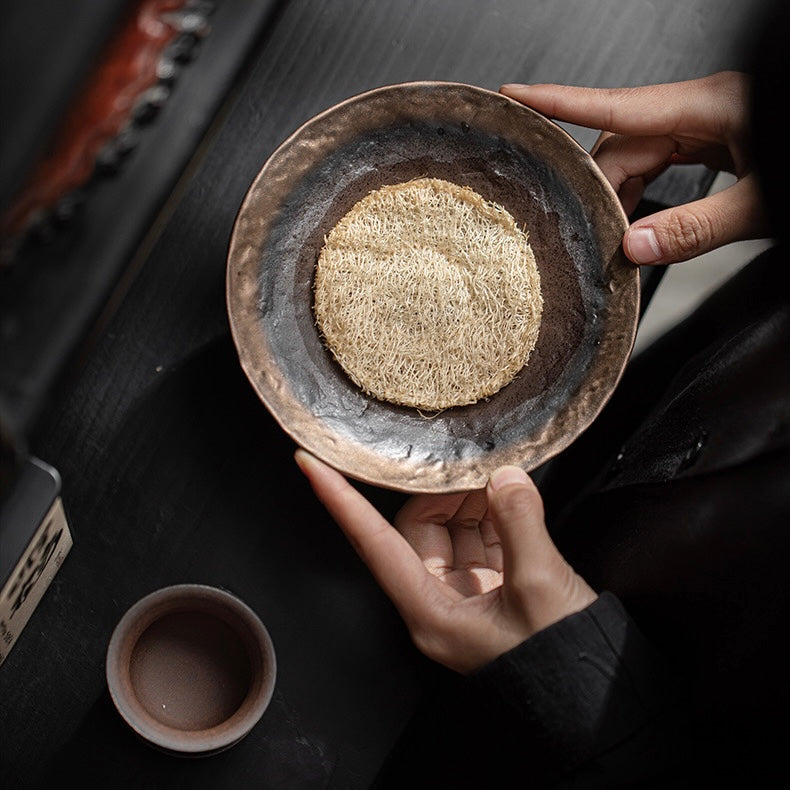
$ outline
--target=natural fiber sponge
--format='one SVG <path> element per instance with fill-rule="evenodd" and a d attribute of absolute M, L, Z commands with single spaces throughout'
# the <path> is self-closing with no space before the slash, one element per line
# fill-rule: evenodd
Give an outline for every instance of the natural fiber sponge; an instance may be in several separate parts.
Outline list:
<path fill-rule="evenodd" d="M 469 404 L 491 395 L 510 382 L 525 365 L 538 339 L 542 309 L 539 272 L 526 234 L 503 207 L 487 201 L 471 189 L 438 179 L 423 178 L 379 188 L 360 200 L 328 234 L 318 260 L 315 278 L 315 319 L 328 348 L 356 386 L 378 399 L 427 411 Z"/>

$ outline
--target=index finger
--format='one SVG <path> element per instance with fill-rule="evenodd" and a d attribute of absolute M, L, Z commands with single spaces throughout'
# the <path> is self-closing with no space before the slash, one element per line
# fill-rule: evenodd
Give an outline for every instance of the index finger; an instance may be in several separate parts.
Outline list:
<path fill-rule="evenodd" d="M 665 83 L 633 88 L 592 88 L 550 84 L 522 85 L 502 85 L 500 92 L 556 120 L 625 135 L 657 135 L 684 132 L 710 135 L 710 130 L 720 128 L 729 113 L 733 98 L 732 90 L 717 90 L 712 77 L 673 83 Z"/>
<path fill-rule="evenodd" d="M 398 608 L 404 607 L 410 610 L 419 609 L 425 598 L 423 590 L 425 584 L 434 581 L 408 542 L 341 474 L 301 449 L 295 453 L 296 462 L 306 476 L 318 498 L 341 528 L 357 552 L 373 574 L 380 586 Z"/>

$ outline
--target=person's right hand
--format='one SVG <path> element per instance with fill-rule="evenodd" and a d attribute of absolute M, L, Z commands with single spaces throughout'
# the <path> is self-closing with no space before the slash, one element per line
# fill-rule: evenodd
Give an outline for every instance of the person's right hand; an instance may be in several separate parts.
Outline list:
<path fill-rule="evenodd" d="M 600 89 L 545 84 L 535 85 L 502 85 L 500 92 L 554 119 L 601 130 L 601 134 L 591 153 L 619 196 L 627 215 L 637 206 L 646 185 L 672 164 L 701 163 L 715 170 L 724 170 L 738 176 L 735 184 L 703 199 L 663 210 L 633 222 L 622 240 L 625 253 L 636 264 L 667 264 L 687 260 L 731 242 L 768 236 L 767 220 L 749 153 L 750 109 L 750 80 L 744 73 L 722 72 L 700 79 L 634 88 Z"/>
<path fill-rule="evenodd" d="M 303 450 L 296 451 L 296 460 L 322 503 L 332 515 L 403 617 L 416 646 L 428 657 L 460 673 L 469 674 L 555 622 L 590 605 L 598 596 L 564 559 L 547 533 L 540 494 L 526 473 L 518 467 L 503 467 L 493 473 L 486 489 L 454 494 L 424 494 L 411 497 L 399 512 L 392 526 L 341 474 Z"/>

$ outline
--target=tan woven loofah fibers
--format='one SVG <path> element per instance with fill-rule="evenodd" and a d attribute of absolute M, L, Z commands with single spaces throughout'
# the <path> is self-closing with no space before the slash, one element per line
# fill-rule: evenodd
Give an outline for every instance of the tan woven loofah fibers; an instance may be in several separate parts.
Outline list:
<path fill-rule="evenodd" d="M 503 207 L 486 201 L 471 189 L 442 180 L 425 178 L 379 188 L 358 202 L 329 233 L 318 260 L 315 281 L 315 316 L 328 348 L 352 380 L 369 395 L 385 401 L 431 411 L 473 403 L 502 389 L 524 366 L 537 341 L 542 310 L 539 273 L 527 236 Z"/>

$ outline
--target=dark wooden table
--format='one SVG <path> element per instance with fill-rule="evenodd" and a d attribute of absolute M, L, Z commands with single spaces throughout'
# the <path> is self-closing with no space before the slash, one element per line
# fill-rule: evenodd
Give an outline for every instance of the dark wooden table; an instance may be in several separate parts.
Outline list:
<path fill-rule="evenodd" d="M 79 235 L 40 249 L 33 258 L 40 270 L 0 281 L 4 310 L 21 310 L 15 326 L 42 322 L 42 306 L 30 303 L 31 281 L 46 290 L 52 305 L 50 330 L 4 333 L 0 398 L 24 449 L 58 468 L 75 546 L 0 671 L 0 787 L 50 787 L 67 777 L 100 787 L 365 788 L 404 725 L 432 668 L 415 652 L 396 613 L 294 469 L 291 444 L 257 400 L 240 369 L 228 328 L 224 290 L 226 252 L 234 218 L 249 184 L 273 149 L 302 122 L 338 101 L 378 85 L 424 79 L 460 81 L 496 90 L 501 83 L 547 81 L 605 87 L 685 79 L 744 65 L 743 51 L 762 3 L 739 0 L 489 0 L 287 0 L 259 5 L 219 0 L 200 56 L 204 71 L 187 72 L 152 129 L 152 139 L 182 139 L 176 160 L 156 160 L 157 142 L 150 142 L 85 217 Z M 129 605 L 156 588 L 184 581 L 219 585 L 239 595 L 260 615 L 274 637 L 280 673 L 272 705 L 248 738 L 225 754 L 197 761 L 167 757 L 137 740 L 115 714 L 105 686 L 104 657 L 111 631 Z M 651 188 L 648 199 L 663 206 L 696 197 L 707 191 L 713 175 L 693 167 L 666 175 Z M 78 257 L 96 286 L 87 301 L 72 301 L 73 314 L 56 308 L 59 282 L 78 292 L 78 277 L 66 273 Z M 135 201 L 147 179 L 158 182 L 156 198 L 143 212 Z M 370 491 L 387 513 L 397 506 L 398 495 Z M 596 132 L 566 127 L 589 149 Z M 30 359 L 49 360 L 39 376 Z"/>

